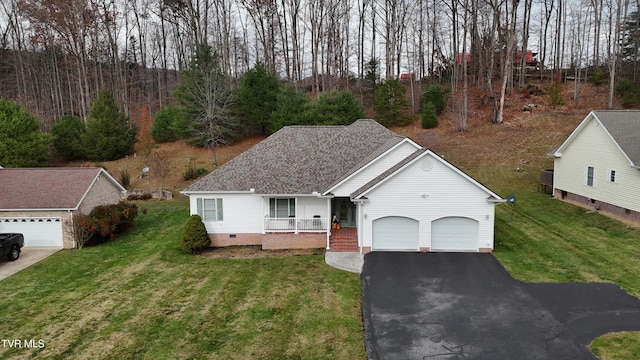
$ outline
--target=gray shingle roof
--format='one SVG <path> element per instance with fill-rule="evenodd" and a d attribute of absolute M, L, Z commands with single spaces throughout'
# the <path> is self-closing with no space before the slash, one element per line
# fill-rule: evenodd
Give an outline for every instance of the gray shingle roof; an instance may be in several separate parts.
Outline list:
<path fill-rule="evenodd" d="M 599 120 L 625 154 L 629 157 L 634 166 L 640 166 L 640 111 L 623 110 L 619 111 L 611 110 L 613 111 L 593 111 L 594 116 Z"/>
<path fill-rule="evenodd" d="M 238 156 L 204 178 L 188 187 L 184 192 L 216 191 L 247 191 L 253 188 L 259 194 L 310 194 L 315 191 L 322 192 L 359 168 L 363 162 L 369 161 L 404 139 L 373 120 L 361 119 L 348 126 L 291 126 L 285 127 Z"/>

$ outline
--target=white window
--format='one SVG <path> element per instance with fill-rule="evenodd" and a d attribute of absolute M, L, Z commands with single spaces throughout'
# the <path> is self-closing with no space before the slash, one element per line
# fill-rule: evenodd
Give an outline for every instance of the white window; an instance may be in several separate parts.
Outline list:
<path fill-rule="evenodd" d="M 282 218 L 295 217 L 295 198 L 270 198 L 269 201 L 270 217 L 275 218 Z"/>
<path fill-rule="evenodd" d="M 590 166 L 587 169 L 587 186 L 594 186 L 594 168 Z"/>
<path fill-rule="evenodd" d="M 616 181 L 616 171 L 614 170 L 610 170 L 609 177 L 609 181 L 613 183 L 617 182 Z"/>
<path fill-rule="evenodd" d="M 203 221 L 223 221 L 223 203 L 222 199 L 218 198 L 197 198 L 197 213 L 201 216 Z"/>

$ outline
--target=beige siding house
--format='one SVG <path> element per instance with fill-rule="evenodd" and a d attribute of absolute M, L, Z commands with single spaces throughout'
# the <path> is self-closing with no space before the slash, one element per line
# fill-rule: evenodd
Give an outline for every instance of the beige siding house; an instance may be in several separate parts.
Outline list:
<path fill-rule="evenodd" d="M 117 181 L 102 168 L 13 168 L 9 169 L 0 169 L 0 233 L 24 233 L 26 246 L 32 247 L 36 246 L 74 248 L 76 246 L 73 229 L 73 214 L 78 213 L 88 214 L 95 206 L 119 203 L 126 191 Z"/>
<path fill-rule="evenodd" d="M 201 215 L 214 246 L 245 245 L 260 245 L 264 249 L 323 247 L 330 251 L 344 251 L 366 253 L 372 251 L 451 251 L 490 252 L 493 248 L 494 207 L 503 199 L 437 155 L 406 137 L 395 134 L 373 120 L 361 119 L 348 126 L 287 126 L 182 191 L 190 197 L 190 213 Z"/>
<path fill-rule="evenodd" d="M 620 219 L 640 223 L 640 111 L 593 111 L 584 119 L 563 143 L 551 154 L 554 158 L 554 197 L 591 209 L 596 209 L 606 214 Z"/>

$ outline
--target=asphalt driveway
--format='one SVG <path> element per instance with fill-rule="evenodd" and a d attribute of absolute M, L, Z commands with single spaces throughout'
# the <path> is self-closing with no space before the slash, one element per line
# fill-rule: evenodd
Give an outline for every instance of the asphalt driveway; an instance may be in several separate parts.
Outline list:
<path fill-rule="evenodd" d="M 370 359 L 432 359 L 441 360 L 464 359 L 597 359 L 586 347 L 596 337 L 611 331 L 640 330 L 640 301 L 613 284 L 527 284 L 513 279 L 491 254 L 453 253 L 403 253 L 375 252 L 366 255 L 361 276 L 363 295 L 362 302 L 367 354 Z"/>

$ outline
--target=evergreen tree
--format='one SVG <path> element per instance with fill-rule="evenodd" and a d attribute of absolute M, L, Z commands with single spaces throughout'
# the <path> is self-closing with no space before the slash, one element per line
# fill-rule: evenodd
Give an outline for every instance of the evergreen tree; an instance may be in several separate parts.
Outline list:
<path fill-rule="evenodd" d="M 67 161 L 82 159 L 86 158 L 83 140 L 86 133 L 86 125 L 77 117 L 70 115 L 66 115 L 59 119 L 52 127 L 53 146 L 57 154 Z"/>
<path fill-rule="evenodd" d="M 271 113 L 275 111 L 277 106 L 279 87 L 276 75 L 268 71 L 262 63 L 258 62 L 253 69 L 246 72 L 242 79 L 240 84 L 235 93 L 235 108 L 238 114 L 241 124 L 246 131 L 257 133 L 266 136 L 271 128 L 270 123 Z"/>
<path fill-rule="evenodd" d="M 374 107 L 378 121 L 386 126 L 395 125 L 403 126 L 409 124 L 412 120 L 410 116 L 407 115 L 408 109 L 408 102 L 406 98 L 406 88 L 397 80 L 391 79 L 378 86 L 374 93 Z"/>
<path fill-rule="evenodd" d="M 350 91 L 346 90 L 335 92 L 322 93 L 313 108 L 313 116 L 315 124 L 324 125 L 348 125 L 359 119 L 366 117 L 365 108 L 357 100 Z"/>
<path fill-rule="evenodd" d="M 421 124 L 424 129 L 434 128 L 438 126 L 438 120 L 435 107 L 432 102 L 428 102 L 423 105 L 421 116 Z"/>
<path fill-rule="evenodd" d="M 284 86 L 277 96 L 276 110 L 271 115 L 271 125 L 270 130 L 272 133 L 287 125 L 306 125 L 312 123 L 312 115 L 311 113 L 312 107 L 308 98 L 305 92 L 297 90 L 294 85 L 289 84 L 289 85 Z"/>
<path fill-rule="evenodd" d="M 189 138 L 193 131 L 191 122 L 180 109 L 174 106 L 168 106 L 156 112 L 151 129 L 151 135 L 155 141 L 159 143 L 170 142 L 183 138 Z"/>
<path fill-rule="evenodd" d="M 422 106 L 430 102 L 434 107 L 436 114 L 441 114 L 445 107 L 445 99 L 446 93 L 445 89 L 441 86 L 437 85 L 430 85 L 425 87 L 421 100 Z"/>
<path fill-rule="evenodd" d="M 109 161 L 118 159 L 133 153 L 135 141 L 136 129 L 128 126 L 128 119 L 125 115 L 119 108 L 114 98 L 109 90 L 103 88 L 98 95 L 93 104 L 87 124 L 87 130 L 85 138 L 85 151 L 89 160 L 96 161 Z"/>
<path fill-rule="evenodd" d="M 40 130 L 40 124 L 38 120 L 30 114 L 21 106 L 12 100 L 0 99 L 0 165 L 4 167 L 23 167 L 46 166 L 50 159 L 50 154 L 49 147 L 51 140 L 47 134 L 43 134 Z"/>

